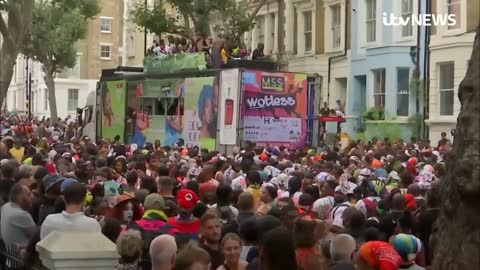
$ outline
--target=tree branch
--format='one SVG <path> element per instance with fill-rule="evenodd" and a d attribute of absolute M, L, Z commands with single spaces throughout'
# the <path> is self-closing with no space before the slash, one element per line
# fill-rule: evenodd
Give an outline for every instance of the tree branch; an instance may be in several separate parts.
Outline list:
<path fill-rule="evenodd" d="M 251 24 L 255 18 L 257 14 L 264 4 L 265 4 L 266 0 L 260 0 L 260 1 L 257 5 L 253 12 L 250 14 L 249 23 Z"/>
<path fill-rule="evenodd" d="M 14 44 L 14 42 L 8 30 L 8 28 L 4 20 L 2 15 L 0 13 L 0 32 L 4 38 L 5 42 L 6 40 L 10 46 Z"/>

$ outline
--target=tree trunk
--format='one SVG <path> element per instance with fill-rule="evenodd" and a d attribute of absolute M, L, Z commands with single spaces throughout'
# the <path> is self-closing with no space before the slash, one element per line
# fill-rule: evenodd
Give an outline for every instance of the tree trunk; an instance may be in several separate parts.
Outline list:
<path fill-rule="evenodd" d="M 184 23 L 185 31 L 185 35 L 190 39 L 191 39 L 195 36 L 194 35 L 193 31 L 190 25 L 190 20 L 187 14 L 183 13 L 182 15 Z"/>
<path fill-rule="evenodd" d="M 34 4 L 34 0 L 23 0 L 22 3 L 9 3 L 11 6 L 7 8 L 8 16 L 8 23 L 5 22 L 3 18 L 0 18 L 0 34 L 3 38 L 3 43 L 0 52 L 0 106 L 3 105 L 13 74 L 13 68 L 16 62 L 16 60 L 21 48 L 20 48 L 30 31 Z"/>
<path fill-rule="evenodd" d="M 436 243 L 433 247 L 434 260 L 432 269 L 439 270 L 452 270 L 479 269 L 480 265 L 480 156 L 480 33 L 480 26 L 478 26 L 472 54 L 466 75 L 459 87 L 458 95 L 461 105 L 461 109 L 457 121 L 457 125 L 454 136 L 454 142 L 452 156 L 447 159 L 447 176 L 442 180 L 441 187 L 442 202 L 440 215 L 435 225 L 433 238 Z"/>
<path fill-rule="evenodd" d="M 17 54 L 18 56 L 18 51 L 13 48 L 9 48 L 4 42 L 4 44 L 0 52 L 0 70 L 1 68 L 0 77 L 0 106 L 3 105 L 4 100 L 6 102 L 5 97 L 6 99 L 8 88 L 9 88 L 14 71 L 14 67 L 16 62 Z M 3 109 L 5 107 L 2 107 L 2 111 Z"/>
<path fill-rule="evenodd" d="M 53 72 L 45 72 L 45 76 L 44 77 L 45 83 L 48 89 L 49 108 L 50 110 L 50 119 L 51 123 L 56 123 L 58 119 L 57 108 L 55 92 L 55 84 L 54 79 Z M 44 70 L 47 71 L 53 70 L 52 69 L 45 66 L 45 63 L 44 66 Z"/>

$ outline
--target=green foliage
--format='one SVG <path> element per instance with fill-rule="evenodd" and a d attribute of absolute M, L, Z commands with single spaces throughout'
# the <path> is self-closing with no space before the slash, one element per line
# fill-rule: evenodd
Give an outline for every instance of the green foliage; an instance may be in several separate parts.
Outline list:
<path fill-rule="evenodd" d="M 153 9 L 149 7 L 143 3 L 135 6 L 134 10 L 132 10 L 133 22 L 140 28 L 138 29 L 142 31 L 146 29 L 148 32 L 156 35 L 160 35 L 167 32 L 175 32 L 177 28 L 180 28 L 176 25 L 177 19 L 169 17 L 166 11 L 162 6 L 161 2 L 155 2 Z"/>
<path fill-rule="evenodd" d="M 65 68 L 72 68 L 75 64 L 77 52 L 75 46 L 76 42 L 84 38 L 87 32 L 87 20 L 93 18 L 99 11 L 98 0 L 53 0 L 55 1 L 36 2 L 33 15 L 33 21 L 31 33 L 24 45 L 23 49 L 23 53 L 33 59 L 40 62 L 44 65 L 44 71 L 53 74 Z"/>
<path fill-rule="evenodd" d="M 409 94 L 413 96 L 417 96 L 417 95 L 421 98 L 423 97 L 425 82 L 426 81 L 422 80 L 412 77 L 412 78 L 409 83 Z"/>
<path fill-rule="evenodd" d="M 225 25 L 216 25 L 214 29 L 218 32 L 222 34 L 225 39 L 232 41 L 236 43 L 240 42 L 241 36 L 244 33 L 252 29 L 255 25 L 251 14 L 245 14 L 244 10 L 236 4 L 234 0 L 230 0 L 231 4 L 223 10 L 221 12 L 224 17 Z"/>
<path fill-rule="evenodd" d="M 224 24 L 215 26 L 214 29 L 221 33 L 224 38 L 235 41 L 239 41 L 242 34 L 252 29 L 254 25 L 253 20 L 259 10 L 267 0 L 259 0 L 254 10 L 250 15 L 244 11 L 250 7 L 240 7 L 236 0 L 167 0 L 176 10 L 178 14 L 184 18 L 185 27 L 177 26 L 178 18 L 170 18 L 163 6 L 162 0 L 156 0 L 153 9 L 143 4 L 138 4 L 132 12 L 133 18 L 133 22 L 139 26 L 142 30 L 146 29 L 149 32 L 159 35 L 162 33 L 175 33 L 190 37 L 194 32 L 204 37 L 210 35 L 210 17 L 214 14 L 221 14 Z M 190 21 L 193 25 L 195 29 L 190 29 Z"/>
<path fill-rule="evenodd" d="M 408 118 L 408 123 L 412 125 L 413 127 L 413 132 L 412 136 L 414 136 L 418 138 L 422 137 L 423 132 L 422 128 L 423 128 L 424 117 L 422 114 L 418 113 L 413 115 Z"/>
<path fill-rule="evenodd" d="M 372 107 L 366 111 L 362 113 L 362 118 L 364 121 L 371 120 L 385 120 L 385 109 L 383 108 L 376 107 Z"/>

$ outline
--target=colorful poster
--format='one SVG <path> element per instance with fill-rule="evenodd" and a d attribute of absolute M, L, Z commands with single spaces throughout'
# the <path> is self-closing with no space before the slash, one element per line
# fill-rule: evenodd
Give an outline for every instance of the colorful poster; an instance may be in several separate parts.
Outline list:
<path fill-rule="evenodd" d="M 102 83 L 101 92 L 102 115 L 101 134 L 103 138 L 113 141 L 115 136 L 120 135 L 120 141 L 124 141 L 126 109 L 126 80 L 121 80 L 119 81 L 110 81 Z"/>
<path fill-rule="evenodd" d="M 237 69 L 223 70 L 220 75 L 220 85 L 221 85 L 220 98 L 219 121 L 220 125 L 219 130 L 219 143 L 222 145 L 237 145 L 237 127 L 239 108 L 238 110 L 239 76 L 239 70 Z"/>
<path fill-rule="evenodd" d="M 284 146 L 288 148 L 299 148 L 304 146 L 306 142 L 307 130 L 307 75 L 299 73 L 291 73 L 250 71 L 243 71 L 242 83 L 244 91 L 243 96 L 242 112 L 244 133 L 243 131 L 243 140 L 248 141 L 256 142 L 257 146 Z"/>
<path fill-rule="evenodd" d="M 135 137 L 135 142 L 140 145 L 144 145 L 145 141 L 153 143 L 158 139 L 162 145 L 169 146 L 174 146 L 182 136 L 183 123 L 184 83 L 184 79 L 167 79 L 161 80 L 153 79 L 146 79 L 141 90 L 136 89 L 136 93 L 143 93 L 140 97 L 142 105 L 139 111 L 137 111 Z"/>
<path fill-rule="evenodd" d="M 216 141 L 218 106 L 218 95 L 219 95 L 217 79 L 214 77 L 200 77 L 198 78 L 187 78 L 185 81 L 185 93 L 183 123 L 183 129 L 182 133 L 185 144 L 188 147 L 198 146 L 210 150 L 215 150 L 216 146 Z"/>

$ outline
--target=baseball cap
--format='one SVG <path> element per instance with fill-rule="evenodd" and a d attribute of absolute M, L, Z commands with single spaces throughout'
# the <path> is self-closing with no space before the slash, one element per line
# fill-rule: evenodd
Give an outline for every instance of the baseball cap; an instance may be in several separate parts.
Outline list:
<path fill-rule="evenodd" d="M 149 209 L 156 210 L 161 210 L 164 208 L 165 204 L 165 202 L 163 198 L 160 194 L 156 193 L 151 193 L 153 194 L 149 194 L 145 199 L 144 204 L 145 209 L 151 210 Z"/>
<path fill-rule="evenodd" d="M 192 191 L 188 189 L 183 189 L 179 191 L 178 190 L 177 195 L 178 205 L 183 208 L 189 209 L 193 208 L 198 201 L 199 199 L 197 194 L 196 194 Z"/>
<path fill-rule="evenodd" d="M 77 182 L 78 181 L 72 178 L 67 178 L 63 180 L 63 183 L 62 181 L 60 188 L 62 194 L 68 186 L 73 183 Z"/>
<path fill-rule="evenodd" d="M 65 180 L 65 178 L 57 174 L 48 174 L 43 178 L 42 183 L 44 187 L 44 191 L 46 192 L 50 190 L 54 185 L 61 182 Z"/>

